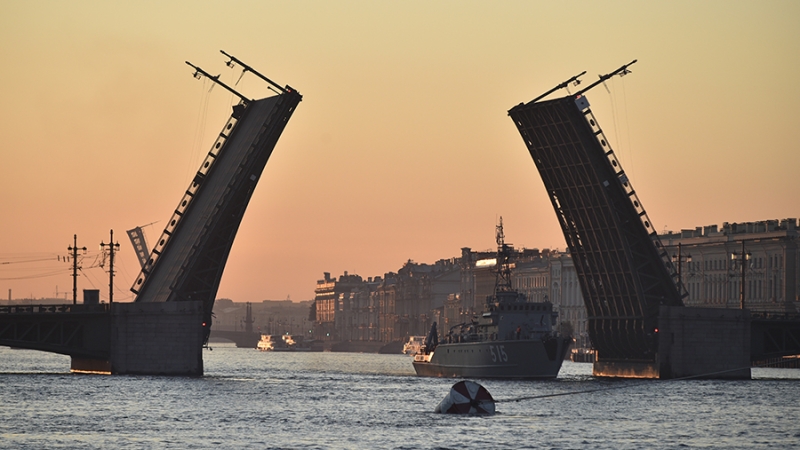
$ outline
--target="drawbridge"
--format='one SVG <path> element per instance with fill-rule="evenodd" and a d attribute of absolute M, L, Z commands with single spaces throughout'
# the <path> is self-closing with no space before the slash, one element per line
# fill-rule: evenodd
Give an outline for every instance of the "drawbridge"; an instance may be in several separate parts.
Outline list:
<path fill-rule="evenodd" d="M 230 60 L 226 63 L 230 68 L 238 64 L 246 72 L 251 72 L 266 82 L 278 95 L 258 100 L 248 99 L 203 70 L 186 61 L 194 69 L 196 79 L 205 76 L 234 94 L 240 99 L 185 192 L 131 289 L 136 295 L 135 302 L 167 302 L 202 301 L 204 337 L 206 343 L 210 333 L 213 306 L 224 268 L 246 208 L 268 160 L 288 121 L 303 96 L 289 86 L 282 87 L 234 57 L 222 51 Z"/>
<path fill-rule="evenodd" d="M 628 67 L 633 61 L 574 94 L 550 100 L 542 100 L 549 94 L 579 82 L 579 74 L 531 101 L 514 107 L 509 112 L 522 137 L 541 176 L 569 248 L 580 282 L 588 314 L 588 333 L 599 358 L 628 361 L 654 362 L 656 357 L 659 310 L 661 306 L 683 306 L 681 289 L 676 282 L 677 274 L 628 178 L 591 109 L 584 92 L 613 76 L 628 73 Z"/>
<path fill-rule="evenodd" d="M 279 138 L 303 96 L 289 86 L 282 87 L 229 54 L 221 52 L 229 58 L 228 67 L 238 66 L 262 79 L 276 95 L 259 99 L 246 97 L 191 63 L 196 78 L 206 77 L 240 98 L 185 192 L 148 257 L 142 260 L 142 269 L 131 289 L 137 295 L 133 303 L 58 305 L 28 305 L 0 307 L 0 345 L 47 351 L 71 356 L 71 371 L 128 374 L 203 375 L 202 347 L 207 344 L 212 324 L 212 313 L 216 295 L 233 242 L 255 188 Z"/>

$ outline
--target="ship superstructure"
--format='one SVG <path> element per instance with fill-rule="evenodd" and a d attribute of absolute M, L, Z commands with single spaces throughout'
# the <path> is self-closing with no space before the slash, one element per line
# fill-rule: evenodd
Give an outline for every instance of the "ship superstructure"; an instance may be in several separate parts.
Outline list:
<path fill-rule="evenodd" d="M 487 297 L 482 314 L 465 323 L 452 327 L 439 344 L 434 324 L 423 351 L 414 357 L 414 368 L 419 376 L 534 379 L 532 378 L 556 378 L 572 338 L 559 336 L 553 330 L 557 316 L 550 302 L 529 303 L 525 295 L 513 289 L 511 283 L 511 246 L 505 243 L 502 219 L 496 229 L 497 253 L 495 293 Z"/>

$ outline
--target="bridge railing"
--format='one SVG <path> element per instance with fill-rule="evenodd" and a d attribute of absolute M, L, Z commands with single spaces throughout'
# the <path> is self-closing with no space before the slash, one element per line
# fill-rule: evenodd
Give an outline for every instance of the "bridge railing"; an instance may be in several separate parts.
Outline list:
<path fill-rule="evenodd" d="M 651 240 L 656 248 L 660 258 L 670 274 L 675 281 L 682 299 L 688 297 L 688 292 L 683 283 L 677 284 L 677 271 L 669 255 L 666 251 L 653 225 L 641 203 L 632 185 L 615 154 L 608 140 L 587 103 L 580 103 L 576 101 L 576 104 L 583 114 L 604 152 L 616 175 L 618 180 L 631 202 L 642 224 L 645 228 Z"/>
<path fill-rule="evenodd" d="M 143 267 L 133 286 L 130 290 L 138 295 L 145 280 L 152 270 L 180 221 L 206 176 L 213 166 L 219 156 L 224 150 L 228 138 L 233 133 L 244 107 L 243 103 L 239 103 L 229 118 L 222 130 L 218 135 L 211 149 L 204 160 L 169 221 L 161 236 L 152 250 L 148 260 Z"/>
<path fill-rule="evenodd" d="M 110 304 L 104 304 L 89 305 L 81 304 L 39 305 L 14 305 L 0 306 L 0 314 L 43 314 L 66 313 L 105 313 L 110 311 Z"/>
<path fill-rule="evenodd" d="M 783 321 L 800 323 L 800 313 L 767 312 L 769 311 L 756 311 L 750 310 L 750 320 L 758 320 Z"/>

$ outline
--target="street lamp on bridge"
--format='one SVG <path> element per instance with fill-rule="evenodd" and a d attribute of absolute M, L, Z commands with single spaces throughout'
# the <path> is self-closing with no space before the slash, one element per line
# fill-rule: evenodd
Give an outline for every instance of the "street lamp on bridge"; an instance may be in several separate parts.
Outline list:
<path fill-rule="evenodd" d="M 745 252 L 745 241 L 742 239 L 742 250 L 740 254 L 733 252 L 731 254 L 731 268 L 736 271 L 737 263 L 740 265 L 741 271 L 740 302 L 740 309 L 745 309 L 745 297 L 746 275 L 747 264 L 751 257 L 751 252 Z"/>
<path fill-rule="evenodd" d="M 676 269 L 678 281 L 679 290 L 683 288 L 682 281 L 682 266 L 683 262 L 690 263 L 692 262 L 692 258 L 691 254 L 686 255 L 682 255 L 682 247 L 681 243 L 678 243 L 678 253 L 672 255 L 672 262 L 676 265 Z"/>

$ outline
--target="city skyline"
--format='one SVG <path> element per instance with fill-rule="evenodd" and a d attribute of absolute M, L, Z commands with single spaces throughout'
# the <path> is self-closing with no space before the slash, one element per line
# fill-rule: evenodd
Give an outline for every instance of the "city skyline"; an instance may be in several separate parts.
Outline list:
<path fill-rule="evenodd" d="M 783 82 L 800 67 L 800 5 L 776 1 L 758 4 L 742 2 L 679 2 L 663 5 L 612 2 L 559 5 L 513 1 L 491 9 L 477 3 L 370 3 L 234 4 L 221 17 L 217 8 L 186 2 L 122 5 L 98 3 L 4 3 L 0 8 L 0 50 L 5 82 L 0 89 L 0 128 L 6 138 L 0 180 L 4 220 L 0 224 L 0 262 L 15 262 L 0 266 L 0 294 L 13 289 L 13 297 L 51 297 L 56 288 L 71 293 L 70 264 L 19 263 L 24 260 L 66 255 L 74 236 L 96 256 L 112 230 L 121 247 L 114 300 L 127 302 L 139 265 L 124 230 L 143 225 L 150 244 L 157 238 L 237 99 L 220 88 L 191 78 L 189 60 L 251 98 L 272 95 L 258 78 L 226 68 L 222 48 L 282 85 L 289 84 L 305 96 L 278 143 L 255 192 L 231 252 L 217 297 L 239 302 L 291 298 L 296 301 L 313 299 L 314 283 L 325 272 L 374 276 L 397 270 L 408 258 L 423 264 L 458 255 L 461 247 L 493 249 L 496 219 L 503 215 L 508 241 L 519 247 L 565 249 L 564 239 L 538 173 L 507 112 L 586 69 L 585 84 L 637 58 L 631 74 L 596 87 L 586 95 L 657 231 L 799 216 L 794 173 L 800 165 L 800 128 L 791 121 L 800 86 Z M 99 288 L 107 300 L 107 275 L 87 270 L 77 289 Z"/>

